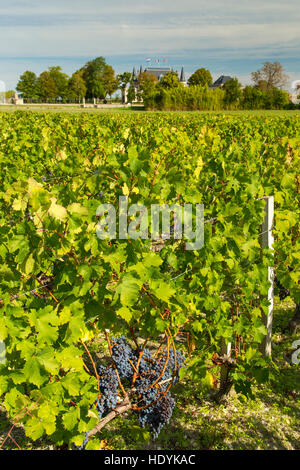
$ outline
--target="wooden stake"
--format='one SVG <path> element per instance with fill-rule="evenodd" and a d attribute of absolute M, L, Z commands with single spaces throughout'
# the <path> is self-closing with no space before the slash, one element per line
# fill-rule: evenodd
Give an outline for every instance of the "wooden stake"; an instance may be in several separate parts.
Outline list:
<path fill-rule="evenodd" d="M 269 303 L 268 311 L 267 315 L 263 314 L 263 318 L 265 325 L 267 329 L 267 334 L 263 341 L 261 345 L 261 349 L 262 353 L 266 356 L 271 356 L 272 348 L 272 330 L 273 316 L 274 294 L 273 290 L 274 278 L 274 271 L 273 267 L 268 267 L 268 273 L 267 271 L 268 279 L 270 285 L 267 298 Z M 260 242 L 262 248 L 266 248 L 273 249 L 273 244 L 274 240 L 272 232 L 273 223 L 274 215 L 274 199 L 273 195 L 268 197 L 264 197 L 265 203 L 265 218 L 262 227 L 261 241 Z"/>

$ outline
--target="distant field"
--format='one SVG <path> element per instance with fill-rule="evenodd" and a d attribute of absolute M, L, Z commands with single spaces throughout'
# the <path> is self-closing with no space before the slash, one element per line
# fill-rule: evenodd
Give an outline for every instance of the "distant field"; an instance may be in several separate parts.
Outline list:
<path fill-rule="evenodd" d="M 12 105 L 6 106 L 4 105 L 0 107 L 0 112 L 7 112 L 9 113 L 19 111 L 45 112 L 58 113 L 56 112 L 79 113 L 121 113 L 144 112 L 143 106 L 135 106 L 131 108 L 126 107 L 110 108 L 82 108 L 78 105 L 61 105 Z M 219 111 L 183 111 L 181 113 L 192 114 L 219 114 L 242 115 L 251 115 L 262 116 L 266 115 L 275 116 L 280 116 L 284 115 L 293 116 L 300 116 L 300 110 L 239 110 L 227 111 L 221 110 Z M 181 111 L 170 111 L 167 113 L 180 113 Z M 168 111 L 152 111 L 150 112 L 163 113 Z"/>
<path fill-rule="evenodd" d="M 89 113 L 106 112 L 113 112 L 113 113 L 117 112 L 132 111 L 126 107 L 106 108 L 83 108 L 78 105 L 10 105 L 6 106 L 4 105 L 0 107 L 0 112 L 10 112 L 8 113 L 19 111 L 47 112 L 67 112 L 72 113 L 85 112 Z"/>

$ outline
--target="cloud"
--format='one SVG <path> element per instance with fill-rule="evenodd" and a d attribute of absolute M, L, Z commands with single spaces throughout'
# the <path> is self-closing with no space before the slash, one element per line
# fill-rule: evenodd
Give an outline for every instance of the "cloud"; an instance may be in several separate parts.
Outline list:
<path fill-rule="evenodd" d="M 211 14 L 220 14 L 221 16 L 243 15 L 255 14 L 257 17 L 261 15 L 281 13 L 287 14 L 291 13 L 296 14 L 299 6 L 298 0 L 289 0 L 285 2 L 278 0 L 253 0 L 249 2 L 245 0 L 227 0 L 226 3 L 222 0 L 216 0 L 210 3 L 205 0 L 164 0 L 130 0 L 86 0 L 83 2 L 80 0 L 52 0 L 46 3 L 40 0 L 34 0 L 18 1 L 10 0 L 9 2 L 1 0 L 0 7 L 0 14 L 9 12 L 19 14 L 39 14 L 60 13 L 64 12 L 68 13 L 76 11 L 80 14 L 89 13 L 89 14 L 102 13 L 114 14 L 117 12 L 130 14 L 137 12 L 142 14 L 167 12 L 171 15 L 176 12 L 186 12 L 197 11 L 200 13 L 208 11 Z"/>
<path fill-rule="evenodd" d="M 300 52 L 300 15 L 299 0 L 288 0 L 284 2 L 277 0 L 243 0 L 216 0 L 212 3 L 205 0 L 110 0 L 52 0 L 46 3 L 40 0 L 16 1 L 5 2 L 0 0 L 0 55 L 7 58 L 14 57 L 92 57 L 102 55 L 106 57 L 131 57 L 135 54 L 143 56 L 164 56 L 181 58 L 186 62 L 193 58 L 195 62 L 201 58 L 207 62 L 211 59 L 215 59 L 215 70 L 218 65 L 218 61 L 231 63 L 235 60 L 257 60 L 290 59 L 294 61 L 294 72 L 298 72 L 298 59 Z"/>
<path fill-rule="evenodd" d="M 178 52 L 187 49 L 193 50 L 206 49 L 240 50 L 243 55 L 245 49 L 250 51 L 260 48 L 276 49 L 280 46 L 284 53 L 291 52 L 295 48 L 294 54 L 298 54 L 300 41 L 298 21 L 288 22 L 260 22 L 234 23 L 218 22 L 212 23 L 203 21 L 203 17 L 185 15 L 184 21 L 175 15 L 165 21 L 161 18 L 157 21 L 142 22 L 135 17 L 126 20 L 120 17 L 117 21 L 107 16 L 80 18 L 76 15 L 71 15 L 67 17 L 41 16 L 36 15 L 26 22 L 23 17 L 13 16 L 0 17 L 0 53 L 4 56 L 14 56 L 93 55 L 102 50 L 101 54 L 127 54 L 144 52 L 144 54 L 170 52 Z"/>

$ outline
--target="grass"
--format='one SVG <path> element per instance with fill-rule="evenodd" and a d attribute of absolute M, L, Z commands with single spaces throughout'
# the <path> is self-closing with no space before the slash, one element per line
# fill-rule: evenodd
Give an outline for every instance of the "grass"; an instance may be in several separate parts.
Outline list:
<path fill-rule="evenodd" d="M 113 420 L 101 435 L 103 448 L 123 450 L 155 449 L 176 450 L 189 450 L 207 449 L 218 450 L 241 449 L 273 449 L 300 450 L 300 366 L 291 364 L 292 344 L 297 337 L 289 335 L 288 322 L 293 315 L 294 305 L 288 298 L 285 302 L 275 303 L 274 316 L 273 355 L 274 366 L 271 372 L 271 380 L 267 385 L 254 387 L 254 398 L 245 400 L 233 393 L 226 402 L 218 405 L 211 398 L 211 390 L 199 383 L 186 379 L 178 384 L 172 391 L 177 403 L 170 425 L 165 428 L 156 440 L 151 440 L 149 433 L 138 426 L 138 418 L 131 415 Z M 45 440 L 40 440 L 34 443 L 26 437 L 22 426 L 18 426 L 12 431 L 12 436 L 22 449 L 54 449 L 53 445 Z M 0 406 L 0 447 L 12 424 Z M 16 449 L 15 444 L 9 440 L 4 445 L 4 449 Z"/>

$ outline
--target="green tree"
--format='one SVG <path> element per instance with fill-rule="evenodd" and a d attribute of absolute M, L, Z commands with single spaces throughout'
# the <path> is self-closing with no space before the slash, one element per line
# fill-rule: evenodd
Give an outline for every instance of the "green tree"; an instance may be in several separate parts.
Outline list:
<path fill-rule="evenodd" d="M 38 80 L 36 75 L 34 72 L 30 71 L 25 71 L 20 77 L 20 78 L 16 87 L 17 91 L 21 93 L 24 100 L 31 102 L 33 100 L 37 98 L 38 94 L 37 84 Z"/>
<path fill-rule="evenodd" d="M 97 99 L 101 99 L 105 98 L 105 92 L 103 84 L 98 78 L 94 77 L 94 78 L 90 80 L 87 87 L 89 96 Z"/>
<path fill-rule="evenodd" d="M 15 91 L 13 90 L 9 90 L 5 92 L 5 99 L 8 100 L 12 100 L 10 99 L 14 98 L 15 94 Z"/>
<path fill-rule="evenodd" d="M 239 102 L 242 96 L 242 86 L 239 82 L 237 78 L 232 78 L 226 82 L 223 88 L 225 92 L 224 99 L 224 104 L 227 106 L 236 106 Z"/>
<path fill-rule="evenodd" d="M 57 92 L 57 96 L 55 97 L 56 99 L 61 98 L 63 102 L 64 101 L 66 100 L 68 93 L 68 88 L 69 78 L 67 74 L 63 73 L 61 67 L 59 66 L 51 66 L 53 67 L 49 67 L 49 72 L 54 82 Z"/>
<path fill-rule="evenodd" d="M 289 77 L 284 73 L 284 69 L 282 65 L 277 60 L 273 63 L 269 62 L 265 62 L 262 68 L 251 74 L 252 80 L 257 87 L 261 81 L 265 81 L 267 85 L 266 85 L 268 90 L 275 88 L 280 88 L 286 85 L 287 81 Z"/>
<path fill-rule="evenodd" d="M 113 94 L 118 88 L 118 83 L 117 79 L 115 75 L 115 72 L 112 66 L 108 65 L 104 66 L 104 70 L 102 75 L 102 79 L 101 79 L 103 84 L 105 95 L 109 95 L 111 100 Z"/>
<path fill-rule="evenodd" d="M 133 103 L 137 98 L 136 88 L 132 82 L 131 82 L 129 87 L 128 89 L 127 98 L 129 103 Z"/>
<path fill-rule="evenodd" d="M 83 75 L 82 71 L 76 71 L 72 76 L 69 81 L 68 86 L 68 96 L 69 100 L 74 102 L 78 101 L 79 102 L 85 97 L 87 90 L 87 88 L 84 80 L 82 75 Z"/>
<path fill-rule="evenodd" d="M 103 83 L 103 75 L 107 64 L 103 57 L 99 57 L 95 59 L 86 63 L 84 67 L 82 68 L 83 78 L 85 81 L 87 89 L 87 98 L 94 98 L 101 99 L 105 97 L 105 91 Z"/>
<path fill-rule="evenodd" d="M 142 72 L 138 77 L 138 81 L 135 83 L 131 80 L 127 96 L 128 102 L 131 103 L 135 101 L 145 101 L 152 92 L 156 85 L 158 81 L 157 77 L 153 74 L 146 72 Z"/>
<path fill-rule="evenodd" d="M 57 98 L 58 94 L 58 90 L 55 84 L 54 80 L 49 71 L 46 71 L 41 73 L 38 79 L 37 83 L 38 95 L 40 99 L 44 102 L 48 102 L 53 101 Z"/>
<path fill-rule="evenodd" d="M 203 86 L 208 85 L 208 86 L 212 84 L 212 77 L 210 71 L 204 68 L 200 68 L 194 72 L 188 80 L 188 85 L 191 86 L 195 86 L 199 85 Z"/>
<path fill-rule="evenodd" d="M 261 89 L 257 87 L 248 86 L 247 85 L 243 91 L 242 105 L 244 109 L 259 109 L 264 108 L 265 102 L 265 92 Z"/>
<path fill-rule="evenodd" d="M 269 87 L 268 82 L 265 80 L 260 80 L 256 83 L 255 88 L 256 88 L 264 92 L 268 91 Z"/>
<path fill-rule="evenodd" d="M 125 72 L 122 74 L 117 75 L 118 87 L 121 91 L 122 95 L 122 102 L 125 103 L 125 91 L 128 85 L 131 81 L 131 76 L 133 75 L 129 72 Z"/>
<path fill-rule="evenodd" d="M 290 102 L 289 95 L 289 93 L 283 90 L 279 90 L 279 89 L 274 88 L 269 90 L 268 90 L 265 95 L 266 95 L 265 102 L 265 107 L 268 109 L 284 109 L 288 107 Z"/>
<path fill-rule="evenodd" d="M 138 78 L 139 84 L 139 90 L 138 95 L 139 99 L 143 101 L 145 106 L 151 108 L 154 102 L 154 97 L 156 89 L 156 85 L 158 84 L 158 80 L 156 76 L 153 74 L 146 72 L 142 72 L 144 73 L 139 74 Z"/>
<path fill-rule="evenodd" d="M 184 85 L 180 82 L 178 76 L 176 72 L 170 71 L 172 72 L 170 72 L 163 76 L 159 82 L 159 86 L 162 88 L 167 89 L 176 88 Z"/>

